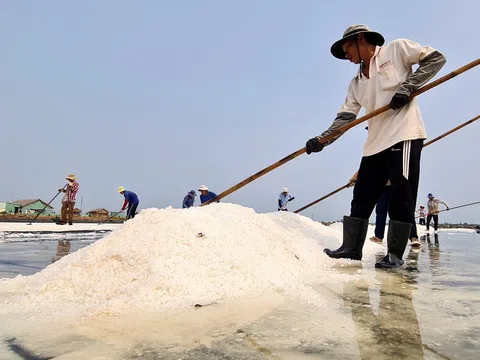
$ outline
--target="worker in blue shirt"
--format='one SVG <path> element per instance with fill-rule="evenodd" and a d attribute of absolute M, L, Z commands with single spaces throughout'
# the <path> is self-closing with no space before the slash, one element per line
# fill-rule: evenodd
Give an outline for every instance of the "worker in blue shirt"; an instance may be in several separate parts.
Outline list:
<path fill-rule="evenodd" d="M 288 188 L 283 188 L 282 191 L 282 193 L 280 193 L 278 201 L 278 211 L 288 211 L 287 208 L 287 203 L 295 199 L 294 198 L 288 191 Z"/>
<path fill-rule="evenodd" d="M 184 197 L 182 206 L 184 207 L 182 208 L 188 208 L 193 206 L 195 201 L 196 194 L 194 190 L 192 190 Z"/>
<path fill-rule="evenodd" d="M 208 187 L 204 186 L 206 185 L 201 185 L 199 189 L 199 190 L 201 193 L 200 198 L 201 204 L 217 197 L 217 194 L 208 190 Z M 218 200 L 217 202 L 219 202 Z"/>
<path fill-rule="evenodd" d="M 138 197 L 134 192 L 126 190 L 123 186 L 118 187 L 118 192 L 123 195 L 124 195 L 125 199 L 124 203 L 121 210 L 124 211 L 128 203 L 128 206 L 126 218 L 128 219 L 132 218 L 132 220 L 135 216 L 139 201 Z"/>

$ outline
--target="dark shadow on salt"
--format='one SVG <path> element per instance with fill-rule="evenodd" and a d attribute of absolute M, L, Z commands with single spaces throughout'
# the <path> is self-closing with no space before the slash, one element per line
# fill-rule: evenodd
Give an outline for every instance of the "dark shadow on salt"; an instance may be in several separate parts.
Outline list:
<path fill-rule="evenodd" d="M 45 360 L 54 359 L 54 357 L 40 357 L 34 354 L 18 343 L 16 338 L 10 338 L 5 340 L 5 342 L 8 346 L 8 348 L 22 359 L 25 360 Z"/>

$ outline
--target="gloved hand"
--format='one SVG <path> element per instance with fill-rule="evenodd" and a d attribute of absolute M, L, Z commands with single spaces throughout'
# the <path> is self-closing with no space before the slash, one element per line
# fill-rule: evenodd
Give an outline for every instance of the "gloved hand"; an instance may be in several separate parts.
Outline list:
<path fill-rule="evenodd" d="M 450 210 L 448 206 L 446 210 L 449 211 Z"/>
<path fill-rule="evenodd" d="M 312 153 L 313 152 L 320 152 L 324 147 L 324 146 L 320 141 L 318 137 L 314 137 L 314 138 L 309 139 L 306 144 L 306 152 L 308 155 Z"/>
<path fill-rule="evenodd" d="M 125 209 L 126 208 L 122 208 L 121 211 L 123 212 Z"/>
<path fill-rule="evenodd" d="M 390 108 L 394 110 L 396 110 L 400 108 L 409 103 L 410 99 L 409 96 L 403 94 L 397 93 L 392 97 L 390 104 Z"/>

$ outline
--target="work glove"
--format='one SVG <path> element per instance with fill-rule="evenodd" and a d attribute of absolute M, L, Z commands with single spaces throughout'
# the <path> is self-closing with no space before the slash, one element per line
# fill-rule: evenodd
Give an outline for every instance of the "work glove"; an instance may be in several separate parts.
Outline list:
<path fill-rule="evenodd" d="M 308 155 L 312 153 L 313 152 L 320 152 L 324 147 L 324 146 L 320 141 L 318 137 L 314 137 L 314 138 L 309 139 L 306 144 L 306 152 Z"/>
<path fill-rule="evenodd" d="M 400 108 L 409 103 L 410 99 L 410 97 L 406 95 L 398 93 L 396 93 L 392 98 L 390 104 L 390 108 L 394 110 L 396 110 Z"/>
<path fill-rule="evenodd" d="M 447 209 L 448 212 L 450 210 L 448 206 Z"/>

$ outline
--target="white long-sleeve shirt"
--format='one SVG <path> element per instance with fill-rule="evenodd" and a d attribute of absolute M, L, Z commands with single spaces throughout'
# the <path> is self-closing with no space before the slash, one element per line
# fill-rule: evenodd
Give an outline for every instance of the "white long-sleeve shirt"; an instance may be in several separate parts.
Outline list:
<path fill-rule="evenodd" d="M 428 214 L 434 215 L 438 214 L 439 210 L 438 208 L 438 204 L 442 204 L 447 208 L 449 207 L 447 203 L 445 201 L 435 198 L 431 199 L 433 200 L 428 200 L 427 204 Z"/>
<path fill-rule="evenodd" d="M 408 96 L 431 79 L 442 67 L 446 61 L 443 55 L 433 48 L 428 46 L 423 46 L 413 41 L 406 39 L 398 39 L 381 47 L 376 46 L 374 56 L 370 59 L 369 78 L 360 75 L 360 71 L 350 83 L 344 103 L 340 109 L 332 126 L 319 136 L 322 137 L 347 124 L 355 119 L 362 107 L 369 113 L 389 103 L 395 93 L 400 93 Z M 423 139 L 427 137 L 422 117 L 416 99 L 412 99 L 408 104 L 397 110 L 389 110 L 368 120 L 368 137 L 364 146 L 363 156 L 369 156 L 380 152 L 402 141 L 418 139 Z M 414 74 L 412 68 L 416 64 L 421 65 Z M 331 145 L 340 135 L 325 143 Z"/>

